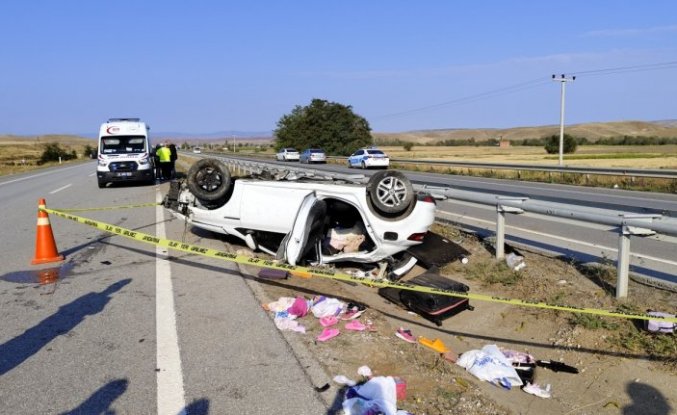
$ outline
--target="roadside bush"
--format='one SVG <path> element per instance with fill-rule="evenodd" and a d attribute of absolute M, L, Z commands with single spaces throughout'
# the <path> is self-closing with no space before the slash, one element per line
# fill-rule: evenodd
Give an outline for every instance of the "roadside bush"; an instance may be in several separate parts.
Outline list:
<path fill-rule="evenodd" d="M 559 154 L 559 135 L 553 135 L 546 138 L 545 145 L 545 149 L 548 154 Z M 563 153 L 568 154 L 575 152 L 578 144 L 576 138 L 566 134 L 564 134 L 563 139 Z"/>
<path fill-rule="evenodd" d="M 59 143 L 47 143 L 39 160 L 37 164 L 42 164 L 53 161 L 57 161 L 61 160 L 64 161 L 78 158 L 75 150 L 70 151 L 70 152 L 60 147 Z"/>
<path fill-rule="evenodd" d="M 414 144 L 411 142 L 407 142 L 403 144 L 403 147 L 405 151 L 411 151 L 411 148 L 412 150 Z"/>

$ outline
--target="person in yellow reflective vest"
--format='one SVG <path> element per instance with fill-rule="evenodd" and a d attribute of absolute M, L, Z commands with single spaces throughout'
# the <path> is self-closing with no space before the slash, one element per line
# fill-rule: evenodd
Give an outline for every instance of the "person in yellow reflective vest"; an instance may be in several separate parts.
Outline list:
<path fill-rule="evenodd" d="M 171 175 L 171 151 L 167 145 L 163 143 L 156 151 L 157 156 L 160 164 L 161 175 L 160 179 L 170 179 Z"/>

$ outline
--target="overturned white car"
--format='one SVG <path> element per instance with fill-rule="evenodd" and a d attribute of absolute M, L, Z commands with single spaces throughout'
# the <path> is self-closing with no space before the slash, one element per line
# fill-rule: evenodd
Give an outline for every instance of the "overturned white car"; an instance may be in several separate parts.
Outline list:
<path fill-rule="evenodd" d="M 386 260 L 394 261 L 392 256 L 421 243 L 434 220 L 435 200 L 428 193 L 415 193 L 410 181 L 401 172 L 390 170 L 377 172 L 366 183 L 345 179 L 321 178 L 290 172 L 273 175 L 266 171 L 246 177 L 232 178 L 226 166 L 220 160 L 207 158 L 197 161 L 189 170 L 186 181 L 173 181 L 163 203 L 176 216 L 197 227 L 239 238 L 251 249 L 266 252 L 293 265 L 308 263 L 315 265 L 345 261 L 349 262 L 370 263 Z"/>

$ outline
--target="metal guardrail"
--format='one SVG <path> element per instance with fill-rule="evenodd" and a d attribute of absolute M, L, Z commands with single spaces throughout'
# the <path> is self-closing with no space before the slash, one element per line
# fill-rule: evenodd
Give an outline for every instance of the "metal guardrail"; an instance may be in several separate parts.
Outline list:
<path fill-rule="evenodd" d="M 497 211 L 495 252 L 497 260 L 504 258 L 505 226 L 505 213 L 519 214 L 527 212 L 590 223 L 614 226 L 619 236 L 617 267 L 617 279 L 616 298 L 627 298 L 629 276 L 630 236 L 649 236 L 657 233 L 668 235 L 677 236 L 677 219 L 656 214 L 641 214 L 553 202 L 523 197 L 509 197 L 436 186 L 414 185 L 416 190 L 429 192 L 433 197 L 450 199 L 486 205 L 495 206 Z M 327 179 L 341 179 L 351 182 L 366 183 L 368 178 L 363 175 L 333 173 L 327 172 L 319 173 L 315 170 L 264 162 L 245 160 L 221 156 L 216 156 L 238 174 L 259 173 L 265 168 L 271 172 L 291 171 L 308 176 Z"/>
<path fill-rule="evenodd" d="M 624 168 L 603 168 L 572 166 L 554 166 L 535 164 L 488 163 L 480 162 L 433 160 L 409 159 L 389 158 L 392 163 L 423 165 L 433 165 L 451 167 L 493 170 L 530 171 L 558 173 L 582 174 L 616 176 L 670 179 L 677 179 L 677 169 L 646 169 Z M 340 156 L 326 156 L 328 160 L 346 161 L 348 157 Z M 264 157 L 259 153 L 240 153 L 241 155 L 249 157 Z M 210 155 L 216 156 L 217 152 Z"/>
<path fill-rule="evenodd" d="M 390 158 L 391 163 L 426 165 L 434 165 L 452 167 L 497 170 L 532 171 L 584 174 L 634 177 L 657 178 L 677 179 L 677 169 L 640 169 L 618 168 L 600 168 L 568 166 L 558 166 L 498 163 L 467 162 L 463 161 L 443 161 L 412 159 L 402 159 Z M 337 160 L 346 160 L 346 157 L 330 156 L 326 158 Z"/>

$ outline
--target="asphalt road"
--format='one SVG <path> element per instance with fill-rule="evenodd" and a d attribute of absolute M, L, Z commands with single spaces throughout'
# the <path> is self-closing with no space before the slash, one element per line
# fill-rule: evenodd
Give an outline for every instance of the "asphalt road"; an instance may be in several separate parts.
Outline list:
<path fill-rule="evenodd" d="M 52 215 L 50 219 L 59 252 L 67 257 L 61 267 L 29 265 L 34 256 L 38 198 L 44 197 L 49 208 L 86 208 L 155 202 L 166 186 L 120 186 L 97 189 L 94 161 L 81 164 L 0 179 L 1 226 L 3 247 L 0 253 L 0 413 L 23 414 L 232 414 L 326 414 L 326 405 L 314 390 L 316 386 L 262 308 L 234 264 L 183 253 L 167 253 L 152 246 L 105 234 L 95 229 Z M 184 235 L 184 225 L 166 216 L 163 208 L 144 208 L 82 212 L 76 214 L 139 231 L 180 240 Z M 206 238 L 187 232 L 186 241 L 223 250 L 223 240 Z M 40 284 L 39 270 L 51 269 L 59 277 L 57 284 Z"/>

